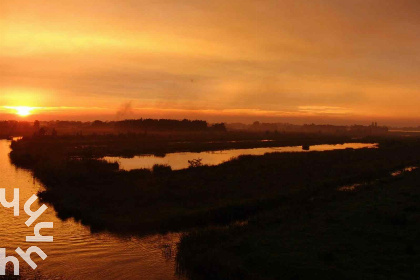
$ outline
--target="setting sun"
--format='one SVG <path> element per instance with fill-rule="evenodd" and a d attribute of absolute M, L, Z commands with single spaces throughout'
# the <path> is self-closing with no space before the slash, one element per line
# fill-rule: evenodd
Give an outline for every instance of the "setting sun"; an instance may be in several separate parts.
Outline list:
<path fill-rule="evenodd" d="M 24 117 L 30 115 L 32 110 L 34 109 L 33 107 L 23 106 L 18 106 L 13 108 L 16 112 L 17 115 Z"/>

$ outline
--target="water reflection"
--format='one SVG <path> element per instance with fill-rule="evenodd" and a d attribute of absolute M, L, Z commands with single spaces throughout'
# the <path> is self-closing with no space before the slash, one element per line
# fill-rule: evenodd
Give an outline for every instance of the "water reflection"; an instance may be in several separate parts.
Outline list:
<path fill-rule="evenodd" d="M 45 235 L 54 235 L 54 243 L 40 243 L 39 247 L 48 255 L 47 259 L 41 260 L 34 255 L 34 259 L 38 265 L 36 272 L 40 272 L 46 279 L 155 279 L 178 279 L 175 275 L 174 251 L 181 234 L 175 233 L 142 237 L 129 236 L 121 237 L 107 233 L 92 234 L 89 229 L 72 220 L 62 221 L 57 217 L 52 207 L 49 207 L 37 222 L 54 222 L 54 229 L 46 229 L 41 232 Z M 38 181 L 34 180 L 30 172 L 17 168 L 11 164 L 8 156 L 10 141 L 0 139 L 0 188 L 6 188 L 7 199 L 11 201 L 14 188 L 20 188 L 20 216 L 14 218 L 12 208 L 8 209 L 0 206 L 0 248 L 6 248 L 7 255 L 19 256 L 13 251 L 20 246 L 24 251 L 32 245 L 25 242 L 25 237 L 33 235 L 33 227 L 28 228 L 24 223 L 27 218 L 23 209 L 23 205 L 30 196 L 37 193 L 42 186 Z M 32 271 L 22 260 L 21 269 Z M 170 247 L 170 254 L 167 253 Z"/>
<path fill-rule="evenodd" d="M 249 149 L 240 149 L 224 150 L 205 152 L 187 152 L 169 153 L 162 157 L 158 157 L 153 155 L 148 155 L 136 156 L 132 158 L 112 157 L 104 157 L 104 159 L 110 162 L 118 161 L 120 164 L 120 169 L 126 170 L 130 170 L 144 168 L 151 168 L 156 164 L 165 164 L 171 166 L 173 170 L 177 170 L 186 168 L 190 165 L 187 161 L 200 158 L 202 163 L 206 165 L 217 165 L 224 162 L 241 155 L 262 155 L 266 153 L 279 152 L 299 152 L 322 151 L 345 149 L 377 148 L 377 144 L 371 143 L 344 143 L 346 144 L 330 145 L 326 144 L 322 145 L 316 145 L 308 147 L 308 149 L 304 149 L 300 146 L 274 147 L 269 147 Z"/>
<path fill-rule="evenodd" d="M 410 172 L 418 168 L 419 167 L 413 166 L 408 166 L 410 167 L 406 167 L 400 170 L 395 171 L 390 174 L 393 176 L 393 177 L 402 175 L 405 172 Z"/>
<path fill-rule="evenodd" d="M 339 187 L 338 190 L 341 191 L 353 191 L 360 187 L 364 185 L 364 184 L 357 183 L 355 184 L 347 185 Z"/>
<path fill-rule="evenodd" d="M 368 182 L 351 184 L 352 185 L 345 185 L 338 188 L 337 190 L 340 191 L 350 192 L 360 188 L 361 187 L 366 186 L 370 184 L 374 184 L 374 183 L 379 181 L 377 178 L 376 180 Z M 393 177 L 395 177 L 400 176 L 406 172 L 411 172 L 419 168 L 416 166 L 409 166 L 398 170 L 394 171 L 389 174 Z"/>

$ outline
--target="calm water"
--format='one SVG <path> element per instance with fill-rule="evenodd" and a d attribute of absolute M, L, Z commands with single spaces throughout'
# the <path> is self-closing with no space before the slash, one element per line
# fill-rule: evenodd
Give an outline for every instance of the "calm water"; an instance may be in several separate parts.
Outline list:
<path fill-rule="evenodd" d="M 33 225 L 29 229 L 24 223 L 28 218 L 22 207 L 27 199 L 38 191 L 42 186 L 38 181 L 33 179 L 30 172 L 17 168 L 11 164 L 8 157 L 10 141 L 0 140 L 0 188 L 6 188 L 7 199 L 11 202 L 13 194 L 13 188 L 20 188 L 20 216 L 14 218 L 12 208 L 5 208 L 0 205 L 0 248 L 6 248 L 6 255 L 18 255 L 13 251 L 20 246 L 24 251 L 31 246 L 35 245 L 40 247 L 48 256 L 44 261 L 36 257 L 36 253 L 31 255 L 38 266 L 37 271 L 49 279 L 166 279 L 179 279 L 174 274 L 174 258 L 176 244 L 179 240 L 180 234 L 175 233 L 164 235 L 154 235 L 146 237 L 118 237 L 114 235 L 105 233 L 95 234 L 90 233 L 89 229 L 71 220 L 64 222 L 57 218 L 52 207 L 48 208 L 46 212 L 35 222 L 54 222 L 54 229 L 45 229 L 40 232 L 44 235 L 54 235 L 54 243 L 26 243 L 24 238 L 33 234 Z M 21 267 L 25 267 L 25 262 L 19 258 Z M 38 206 L 34 205 L 32 210 L 36 210 Z"/>
<path fill-rule="evenodd" d="M 301 146 L 275 147 L 271 147 L 247 149 L 237 149 L 216 151 L 196 153 L 192 152 L 172 153 L 167 154 L 163 157 L 159 157 L 151 155 L 136 156 L 132 158 L 112 157 L 105 157 L 104 159 L 110 162 L 114 162 L 116 161 L 120 163 L 120 169 L 129 170 L 144 168 L 151 168 L 156 164 L 166 164 L 172 167 L 173 170 L 177 170 L 189 167 L 188 160 L 201 158 L 203 164 L 212 165 L 216 165 L 242 155 L 262 155 L 266 153 L 279 152 L 298 152 L 323 151 L 352 148 L 354 149 L 367 148 L 376 148 L 378 144 L 366 143 L 344 143 L 346 144 L 330 145 L 317 145 L 311 146 L 309 151 L 303 150 Z"/>

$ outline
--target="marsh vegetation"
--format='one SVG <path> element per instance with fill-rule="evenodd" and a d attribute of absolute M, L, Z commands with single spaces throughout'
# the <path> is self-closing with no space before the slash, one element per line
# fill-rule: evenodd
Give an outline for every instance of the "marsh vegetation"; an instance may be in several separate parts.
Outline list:
<path fill-rule="evenodd" d="M 392 176 L 391 173 L 409 166 L 420 166 L 420 144 L 417 138 L 363 138 L 365 142 L 379 141 L 379 149 L 352 149 L 299 153 L 269 153 L 258 156 L 240 156 L 216 166 L 207 166 L 192 160 L 189 169 L 175 170 L 166 165 L 156 165 L 150 169 L 120 170 L 118 163 L 111 163 L 98 158 L 110 152 L 121 156 L 125 144 L 133 143 L 143 150 L 154 151 L 156 143 L 138 142 L 138 138 L 105 135 L 82 137 L 34 137 L 12 142 L 11 160 L 16 165 L 30 170 L 45 186 L 38 194 L 42 201 L 51 204 L 61 219 L 73 218 L 90 227 L 92 231 L 110 231 L 116 233 L 141 235 L 169 231 L 185 231 L 177 253 L 178 273 L 196 279 L 309 279 L 313 274 L 326 279 L 354 279 L 366 273 L 367 277 L 386 275 L 389 267 L 393 267 L 402 273 L 404 265 L 391 266 L 390 262 L 397 259 L 414 267 L 404 273 L 411 276 L 417 270 L 418 256 L 414 237 L 419 235 L 418 229 L 418 169 L 413 170 L 411 175 Z M 339 191 L 338 187 L 372 181 L 367 187 L 348 192 Z M 172 146 L 182 149 L 195 147 L 188 142 L 178 142 Z M 249 145 L 250 141 L 229 143 L 221 141 L 217 145 Z M 215 143 L 198 141 L 196 145 L 202 149 L 209 147 Z M 324 138 L 324 142 L 337 142 L 338 138 Z M 310 140 L 315 142 L 323 140 L 319 135 Z M 368 240 L 378 240 L 377 246 Z M 350 272 L 351 265 L 358 267 Z M 232 223 L 237 221 L 248 221 L 245 223 Z"/>
<path fill-rule="evenodd" d="M 48 139 L 49 145 L 35 138 L 12 143 L 11 159 L 16 165 L 32 169 L 34 176 L 44 182 L 45 188 L 39 195 L 45 201 L 51 203 L 62 218 L 74 217 L 95 229 L 134 231 L 173 230 L 216 223 L 227 223 L 239 219 L 243 219 L 260 211 L 276 207 L 279 203 L 300 192 L 309 193 L 319 189 L 353 183 L 380 177 L 401 166 L 412 165 L 419 159 L 417 142 L 401 144 L 384 144 L 378 149 L 369 149 L 300 153 L 272 153 L 261 156 L 241 156 L 217 166 L 198 166 L 182 170 L 173 170 L 167 166 L 155 166 L 152 170 L 142 169 L 127 171 L 119 170 L 118 163 L 110 163 L 90 157 L 71 158 L 67 155 L 78 153 L 78 146 L 60 146 L 61 142 Z"/>

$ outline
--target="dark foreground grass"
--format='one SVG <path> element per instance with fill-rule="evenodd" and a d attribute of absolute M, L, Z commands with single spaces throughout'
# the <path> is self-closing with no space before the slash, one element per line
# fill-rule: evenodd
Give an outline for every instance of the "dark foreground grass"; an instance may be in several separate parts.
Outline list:
<path fill-rule="evenodd" d="M 61 219 L 74 218 L 89 226 L 94 230 L 105 230 L 144 233 L 157 231 L 176 230 L 205 225 L 227 223 L 240 219 L 244 219 L 263 210 L 273 209 L 283 202 L 303 195 L 314 195 L 322 189 L 328 189 L 340 185 L 375 179 L 388 175 L 390 171 L 410 165 L 418 165 L 420 156 L 420 146 L 418 141 L 403 142 L 384 145 L 379 149 L 343 150 L 323 152 L 295 153 L 274 153 L 261 156 L 244 156 L 217 166 L 205 166 L 176 171 L 160 167 L 148 170 L 118 171 L 118 165 L 87 158 L 71 159 L 65 156 L 60 149 L 56 150 L 54 142 L 49 146 L 32 145 L 31 139 L 12 143 L 11 159 L 14 164 L 32 169 L 34 176 L 43 182 L 46 188 L 38 194 L 42 200 L 53 205 Z"/>
<path fill-rule="evenodd" d="M 375 279 L 418 279 L 420 274 L 420 171 L 418 170 L 393 178 L 388 177 L 350 192 L 341 192 L 334 189 L 323 189 L 315 195 L 304 195 L 284 202 L 277 209 L 259 215 L 251 219 L 247 225 L 212 228 L 190 232 L 182 237 L 177 256 L 178 272 L 187 275 L 192 279 L 224 280 L 249 279 Z"/>

